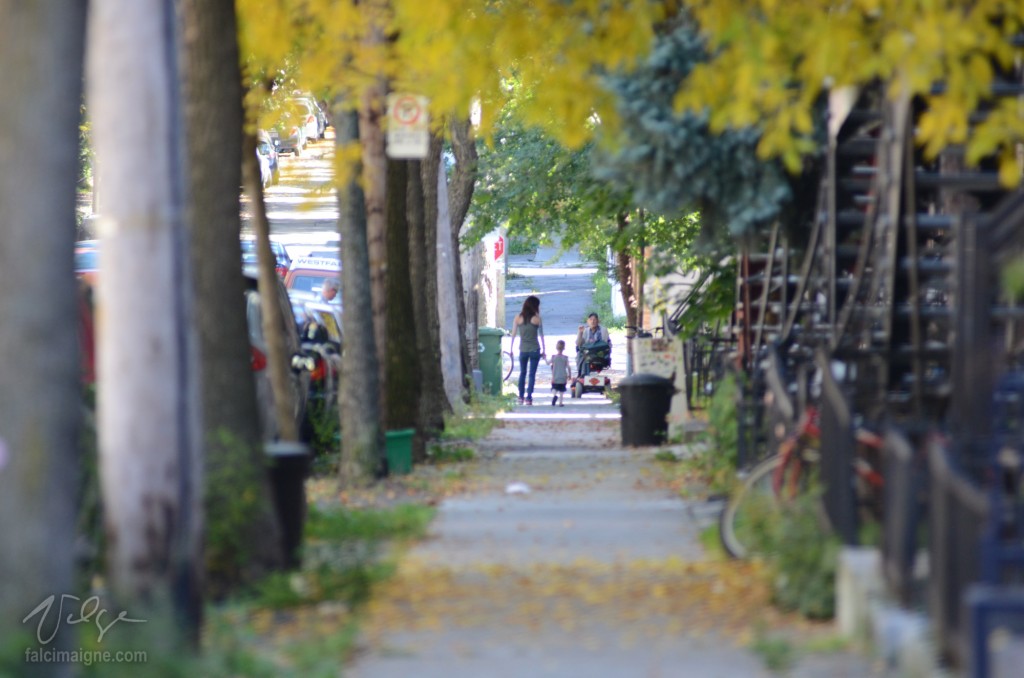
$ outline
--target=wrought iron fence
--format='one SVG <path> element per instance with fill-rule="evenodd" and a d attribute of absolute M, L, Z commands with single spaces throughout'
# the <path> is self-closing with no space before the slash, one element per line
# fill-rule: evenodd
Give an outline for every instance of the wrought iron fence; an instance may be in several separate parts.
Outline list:
<path fill-rule="evenodd" d="M 935 435 L 926 442 L 929 471 L 929 581 L 927 601 L 939 650 L 943 657 L 962 666 L 968 655 L 969 631 L 963 600 L 969 587 L 980 580 L 981 568 L 980 549 L 990 516 L 989 496 L 975 482 L 954 464 L 948 442 Z"/>
<path fill-rule="evenodd" d="M 856 491 L 854 467 L 857 452 L 851 410 L 833 374 L 829 360 L 823 352 L 819 352 L 816 361 L 821 380 L 820 415 L 820 478 L 824 487 L 823 501 L 830 522 L 837 536 L 846 544 L 858 544 L 858 500 Z"/>
<path fill-rule="evenodd" d="M 684 343 L 684 367 L 688 376 L 686 387 L 687 406 L 691 410 L 705 409 L 715 391 L 717 384 L 726 374 L 726 363 L 735 347 L 735 342 L 729 338 L 710 335 L 696 337 Z"/>
<path fill-rule="evenodd" d="M 901 432 L 890 430 L 885 436 L 882 449 L 884 487 L 883 492 L 884 516 L 881 551 L 883 575 L 890 592 L 903 606 L 910 607 L 920 602 L 922 591 L 919 591 L 913 575 L 919 552 L 924 543 L 922 534 L 925 526 L 927 499 L 927 468 L 924 458 L 917 453 L 914 443 Z"/>

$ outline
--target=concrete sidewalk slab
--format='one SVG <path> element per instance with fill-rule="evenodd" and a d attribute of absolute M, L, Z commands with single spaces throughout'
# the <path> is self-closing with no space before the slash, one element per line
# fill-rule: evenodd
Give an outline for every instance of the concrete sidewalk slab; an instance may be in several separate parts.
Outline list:
<path fill-rule="evenodd" d="M 362 678 L 643 677 L 743 678 L 772 675 L 748 645 L 756 622 L 773 632 L 785 630 L 785 617 L 769 605 L 769 593 L 755 564 L 710 560 L 701 544 L 700 531 L 714 522 L 718 503 L 684 499 L 657 480 L 656 448 L 622 448 L 617 405 L 595 394 L 552 408 L 548 386 L 539 371 L 533 406 L 518 406 L 503 414 L 490 436 L 479 442 L 471 492 L 442 501 L 428 537 L 404 555 L 397 574 L 370 602 L 358 656 L 345 674 Z M 572 337 L 590 299 L 588 274 L 565 268 L 562 275 L 531 275 L 509 281 L 510 314 L 519 310 L 511 298 L 539 292 L 551 353 L 551 337 Z M 806 678 L 873 675 L 869 664 L 850 652 L 800 659 L 789 674 Z M 510 495 L 509 488 L 527 491 Z"/>

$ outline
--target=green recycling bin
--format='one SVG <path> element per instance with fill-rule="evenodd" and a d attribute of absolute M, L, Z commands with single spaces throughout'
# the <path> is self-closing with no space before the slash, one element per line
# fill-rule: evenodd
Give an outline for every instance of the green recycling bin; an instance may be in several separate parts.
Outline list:
<path fill-rule="evenodd" d="M 386 431 L 386 456 L 389 475 L 402 475 L 412 473 L 412 445 L 415 429 L 401 429 Z"/>
<path fill-rule="evenodd" d="M 479 363 L 483 378 L 484 386 L 484 392 L 494 395 L 500 395 L 502 391 L 503 376 L 502 371 L 501 341 L 505 333 L 500 328 L 482 327 L 478 329 L 479 343 L 478 347 L 479 355 Z"/>

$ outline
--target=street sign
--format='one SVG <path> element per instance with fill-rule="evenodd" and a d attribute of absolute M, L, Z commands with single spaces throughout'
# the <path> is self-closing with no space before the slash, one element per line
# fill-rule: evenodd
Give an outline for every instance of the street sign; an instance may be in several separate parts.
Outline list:
<path fill-rule="evenodd" d="M 405 93 L 388 94 L 387 101 L 387 156 L 396 159 L 421 159 L 427 157 L 429 146 L 428 111 L 428 99 L 422 96 Z"/>

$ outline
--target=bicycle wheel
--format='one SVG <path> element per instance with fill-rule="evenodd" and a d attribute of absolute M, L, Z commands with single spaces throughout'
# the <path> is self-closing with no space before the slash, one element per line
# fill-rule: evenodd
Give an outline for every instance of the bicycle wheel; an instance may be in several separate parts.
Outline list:
<path fill-rule="evenodd" d="M 511 351 L 502 351 L 502 372 L 504 381 L 508 381 L 515 368 L 516 362 Z"/>
<path fill-rule="evenodd" d="M 773 477 L 776 470 L 782 462 L 782 457 L 776 454 L 756 465 L 739 488 L 730 498 L 719 518 L 719 533 L 722 546 L 731 557 L 739 559 L 745 558 L 750 554 L 753 538 L 759 519 L 763 519 L 779 502 L 773 488 Z"/>

